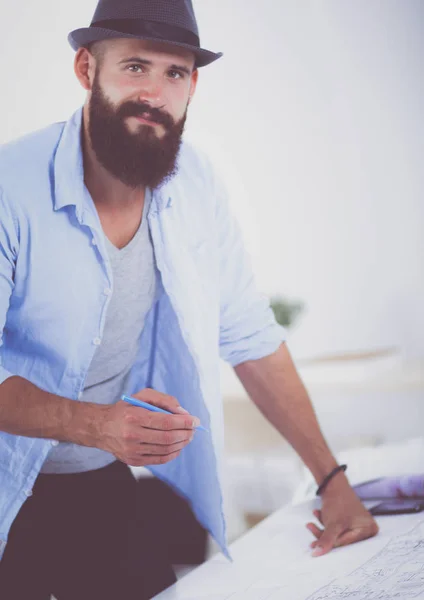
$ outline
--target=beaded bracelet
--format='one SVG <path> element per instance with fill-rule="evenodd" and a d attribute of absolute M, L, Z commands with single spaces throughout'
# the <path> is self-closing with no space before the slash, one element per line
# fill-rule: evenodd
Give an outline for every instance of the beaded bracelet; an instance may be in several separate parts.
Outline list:
<path fill-rule="evenodd" d="M 318 496 L 320 496 L 327 486 L 328 484 L 335 475 L 341 471 L 345 472 L 347 468 L 347 467 L 346 463 L 345 465 L 340 465 L 335 468 L 326 476 L 321 484 L 318 488 L 316 494 Z"/>

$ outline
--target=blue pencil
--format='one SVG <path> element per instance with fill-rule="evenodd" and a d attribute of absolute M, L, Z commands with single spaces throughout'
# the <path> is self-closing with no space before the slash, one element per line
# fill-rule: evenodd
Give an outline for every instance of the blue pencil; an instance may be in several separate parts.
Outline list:
<path fill-rule="evenodd" d="M 124 395 L 121 398 L 121 400 L 125 401 L 131 405 L 141 407 L 149 411 L 154 412 L 171 415 L 175 414 L 168 411 L 155 406 L 140 400 Z M 199 425 L 196 429 L 202 431 L 209 432 L 207 429 Z"/>

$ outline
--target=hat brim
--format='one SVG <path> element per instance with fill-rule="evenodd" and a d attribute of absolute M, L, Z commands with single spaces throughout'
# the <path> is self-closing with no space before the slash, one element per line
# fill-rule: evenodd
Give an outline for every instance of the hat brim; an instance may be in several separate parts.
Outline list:
<path fill-rule="evenodd" d="M 195 55 L 196 60 L 195 65 L 199 67 L 207 66 L 221 57 L 223 53 L 216 53 L 184 43 L 169 41 L 145 35 L 136 35 L 124 33 L 102 28 L 94 27 L 82 28 L 73 31 L 68 35 L 68 40 L 73 49 L 77 51 L 80 47 L 84 47 L 93 42 L 109 39 L 120 38 L 141 39 L 165 43 L 187 49 Z"/>

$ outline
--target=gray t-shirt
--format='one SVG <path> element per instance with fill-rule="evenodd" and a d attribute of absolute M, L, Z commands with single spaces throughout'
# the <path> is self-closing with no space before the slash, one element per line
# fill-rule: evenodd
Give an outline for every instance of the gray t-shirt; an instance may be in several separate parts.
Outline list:
<path fill-rule="evenodd" d="M 125 391 L 126 379 L 135 360 L 138 347 L 138 341 L 144 326 L 146 315 L 156 301 L 159 290 L 158 279 L 159 275 L 155 265 L 153 248 L 146 217 L 151 200 L 151 191 L 147 190 L 141 225 L 135 236 L 123 249 L 119 250 L 106 237 L 106 243 L 113 273 L 114 286 L 106 317 L 102 341 L 93 358 L 86 379 L 81 401 L 102 404 L 114 404 Z M 100 468 L 109 464 L 117 459 L 113 455 L 99 449 L 62 442 L 51 450 L 41 470 L 42 473 L 76 473 Z"/>

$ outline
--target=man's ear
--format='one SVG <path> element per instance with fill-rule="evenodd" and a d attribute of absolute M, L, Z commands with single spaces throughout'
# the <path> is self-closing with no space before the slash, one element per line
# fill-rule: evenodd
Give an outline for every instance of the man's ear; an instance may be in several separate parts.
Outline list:
<path fill-rule="evenodd" d="M 191 77 L 191 82 L 190 86 L 188 103 L 190 103 L 195 93 L 197 85 L 198 79 L 199 74 L 198 69 L 195 69 L 192 74 Z"/>
<path fill-rule="evenodd" d="M 76 76 L 83 88 L 87 91 L 91 91 L 95 73 L 95 57 L 91 54 L 87 48 L 79 48 L 76 54 L 74 62 L 74 69 Z"/>

